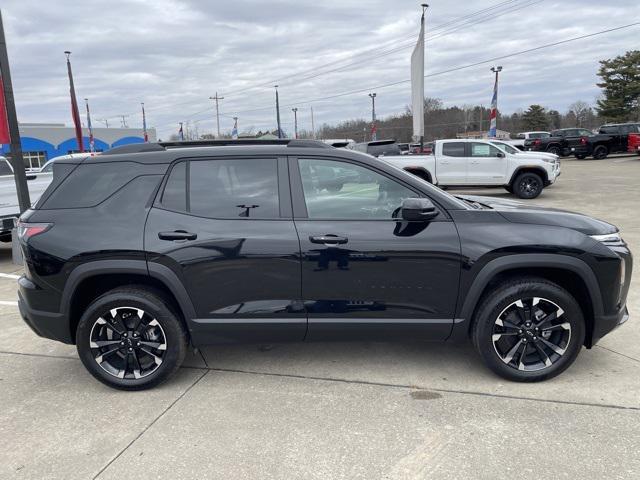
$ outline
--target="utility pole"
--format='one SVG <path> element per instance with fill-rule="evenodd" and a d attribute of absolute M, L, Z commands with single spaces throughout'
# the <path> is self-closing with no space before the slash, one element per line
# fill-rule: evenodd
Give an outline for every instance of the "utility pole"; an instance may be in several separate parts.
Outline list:
<path fill-rule="evenodd" d="M 6 43 L 2 19 L 1 9 L 0 11 L 0 88 L 2 88 L 4 96 L 7 121 L 10 139 L 11 156 L 10 161 L 14 171 L 14 176 L 19 204 L 20 213 L 26 211 L 30 206 L 30 202 L 29 193 L 23 160 L 22 150 L 14 98 Z M 4 113 L 0 112 L 0 119 Z"/>
<path fill-rule="evenodd" d="M 371 136 L 371 140 L 373 141 L 377 140 L 376 116 L 375 111 L 375 99 L 377 94 L 375 93 L 370 93 L 367 95 L 371 98 L 372 102 L 372 119 Z"/>
<path fill-rule="evenodd" d="M 276 107 L 277 119 L 278 138 L 282 138 L 282 134 L 280 116 L 279 102 L 278 85 L 274 85 L 275 91 Z"/>
<path fill-rule="evenodd" d="M 223 98 L 225 97 L 220 97 L 216 91 L 215 96 L 208 98 L 215 101 L 216 115 L 217 134 L 216 137 L 218 139 L 220 138 L 220 134 L 219 113 L 219 100 L 225 99 Z"/>
<path fill-rule="evenodd" d="M 98 121 L 102 123 L 104 123 L 106 128 L 109 128 L 109 124 L 108 119 L 95 119 Z"/>
<path fill-rule="evenodd" d="M 316 139 L 315 126 L 314 119 L 314 115 L 313 108 L 312 106 L 310 107 L 311 113 L 311 121 L 312 135 L 312 139 Z"/>
<path fill-rule="evenodd" d="M 293 107 L 292 110 L 294 114 L 294 138 L 297 139 L 298 137 L 297 117 L 297 115 L 298 107 Z"/>
<path fill-rule="evenodd" d="M 494 89 L 491 106 L 490 117 L 490 125 L 488 137 L 491 138 L 495 138 L 497 133 L 497 117 L 498 111 L 497 107 L 498 85 L 498 79 L 499 73 L 502 69 L 502 66 L 498 66 L 496 67 L 491 67 L 491 71 L 495 73 L 495 78 Z"/>
<path fill-rule="evenodd" d="M 126 122 L 126 117 L 127 119 L 128 115 L 119 115 L 117 116 L 121 117 L 121 124 L 122 128 L 128 128 L 128 126 Z"/>

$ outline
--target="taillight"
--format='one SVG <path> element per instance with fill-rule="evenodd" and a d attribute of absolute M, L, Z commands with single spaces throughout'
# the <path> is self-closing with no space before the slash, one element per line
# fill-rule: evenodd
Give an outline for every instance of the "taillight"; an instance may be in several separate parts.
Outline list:
<path fill-rule="evenodd" d="M 19 240 L 26 242 L 29 239 L 35 236 L 43 233 L 50 229 L 54 225 L 51 223 L 28 223 L 19 221 L 17 225 L 18 236 Z"/>
<path fill-rule="evenodd" d="M 587 137 L 582 137 L 580 138 L 580 142 L 582 145 L 586 145 L 588 140 Z"/>
<path fill-rule="evenodd" d="M 541 143 L 541 139 L 535 139 L 533 143 L 534 145 L 539 146 Z"/>

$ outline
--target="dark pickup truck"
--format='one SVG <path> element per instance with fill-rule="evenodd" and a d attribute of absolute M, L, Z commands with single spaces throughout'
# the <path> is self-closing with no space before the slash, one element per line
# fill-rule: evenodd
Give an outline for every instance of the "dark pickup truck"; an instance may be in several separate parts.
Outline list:
<path fill-rule="evenodd" d="M 581 151 L 585 148 L 586 142 L 585 138 L 594 134 L 590 131 L 582 128 L 565 128 L 551 131 L 551 136 L 543 138 L 529 138 L 524 141 L 524 151 L 543 151 L 555 154 L 561 156 L 567 156 L 573 154 L 577 151 Z"/>
<path fill-rule="evenodd" d="M 581 159 L 591 154 L 595 158 L 604 158 L 610 153 L 628 152 L 628 144 L 629 134 L 634 133 L 640 133 L 640 122 L 628 122 L 630 123 L 612 124 L 607 124 L 600 127 L 598 133 L 587 138 L 586 147 L 586 153 L 576 153 L 576 157 Z"/>

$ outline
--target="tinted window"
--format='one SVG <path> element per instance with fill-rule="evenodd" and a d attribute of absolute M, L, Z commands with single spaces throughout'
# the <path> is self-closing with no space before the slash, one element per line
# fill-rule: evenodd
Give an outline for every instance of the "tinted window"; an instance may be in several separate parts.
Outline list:
<path fill-rule="evenodd" d="M 465 142 L 444 142 L 443 145 L 443 155 L 453 157 L 465 157 Z"/>
<path fill-rule="evenodd" d="M 589 130 L 583 129 L 581 129 L 577 131 L 577 135 L 582 136 L 589 136 L 593 135 L 593 132 Z"/>
<path fill-rule="evenodd" d="M 43 208 L 51 209 L 58 208 L 76 208 L 96 206 L 126 184 L 136 175 L 131 173 L 136 169 L 136 164 L 129 162 L 115 162 L 113 163 L 104 163 L 82 164 L 75 169 L 73 175 L 69 175 L 64 182 L 52 192 L 43 204 Z M 56 172 L 59 166 L 54 162 L 54 182 L 56 179 Z M 65 165 L 66 167 L 72 167 L 76 165 Z M 68 168 L 61 168 L 65 172 Z"/>
<path fill-rule="evenodd" d="M 183 211 L 187 211 L 186 198 L 187 200 L 186 187 L 186 168 L 187 162 L 181 162 L 173 166 L 162 196 L 161 203 L 166 207 L 173 210 Z"/>
<path fill-rule="evenodd" d="M 529 134 L 529 138 L 536 139 L 546 138 L 550 136 L 550 134 L 545 132 L 536 132 L 538 133 L 533 133 Z"/>
<path fill-rule="evenodd" d="M 495 146 L 484 143 L 480 143 L 472 142 L 471 145 L 471 157 L 498 157 L 499 150 Z"/>
<path fill-rule="evenodd" d="M 390 179 L 369 169 L 351 163 L 330 160 L 300 159 L 299 163 L 306 205 L 309 218 L 336 219 L 391 219 L 394 213 L 401 205 L 404 198 L 412 198 L 418 196 L 413 191 Z"/>
<path fill-rule="evenodd" d="M 618 132 L 618 128 L 613 126 L 605 126 L 600 128 L 600 133 L 605 134 L 617 134 Z"/>
<path fill-rule="evenodd" d="M 189 172 L 190 212 L 196 215 L 218 218 L 236 218 L 240 217 L 263 218 L 274 218 L 279 216 L 279 208 L 277 170 L 277 159 L 237 159 L 235 160 L 218 160 L 190 161 Z"/>
<path fill-rule="evenodd" d="M 8 163 L 8 161 L 4 159 L 0 161 L 0 175 L 13 175 L 13 173 Z"/>

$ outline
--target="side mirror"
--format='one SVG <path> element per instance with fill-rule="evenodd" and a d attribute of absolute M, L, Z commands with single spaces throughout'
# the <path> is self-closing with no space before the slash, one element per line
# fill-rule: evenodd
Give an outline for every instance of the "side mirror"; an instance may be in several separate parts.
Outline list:
<path fill-rule="evenodd" d="M 503 152 L 499 152 L 495 155 L 499 158 L 501 158 L 505 157 L 505 154 Z"/>
<path fill-rule="evenodd" d="M 401 216 L 403 220 L 410 221 L 427 221 L 431 220 L 437 216 L 439 212 L 430 200 L 426 198 L 409 198 L 402 201 L 401 212 Z"/>

